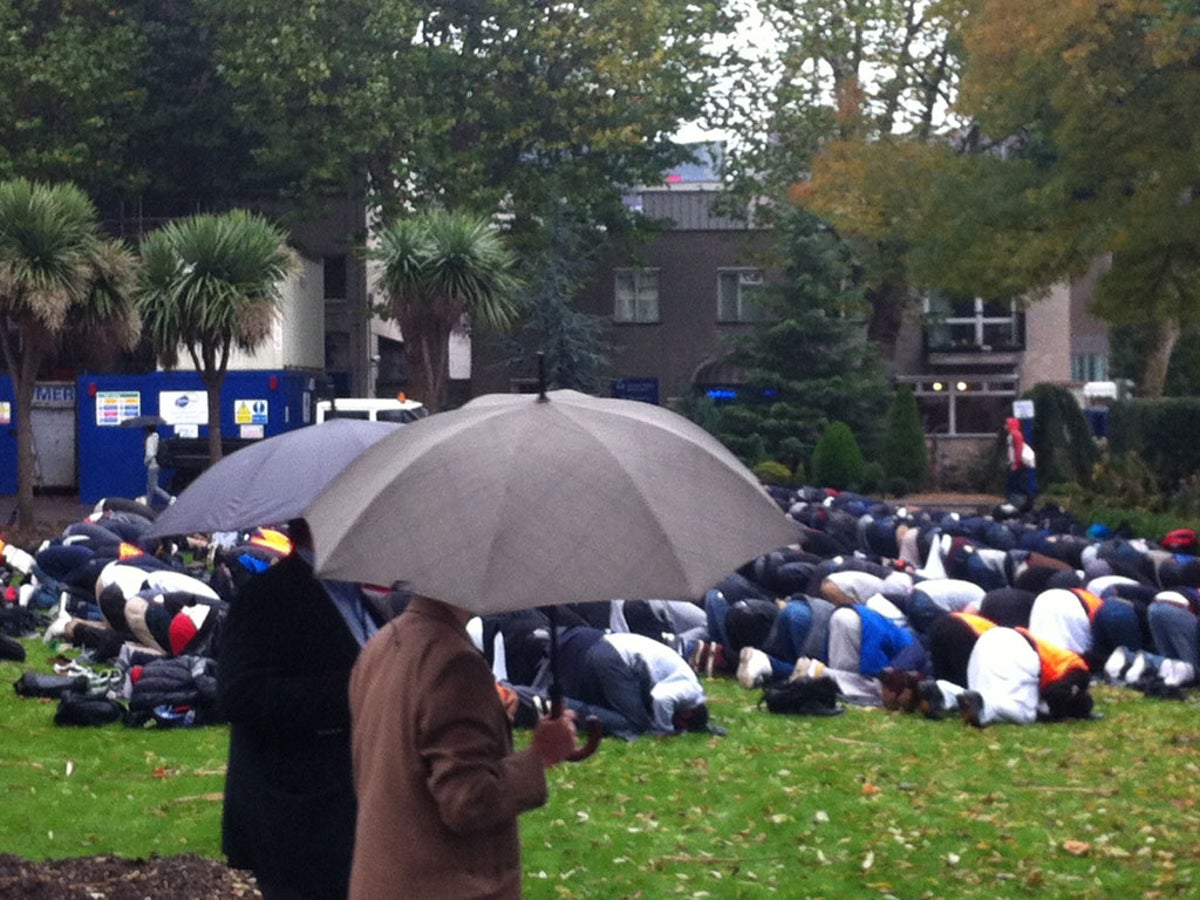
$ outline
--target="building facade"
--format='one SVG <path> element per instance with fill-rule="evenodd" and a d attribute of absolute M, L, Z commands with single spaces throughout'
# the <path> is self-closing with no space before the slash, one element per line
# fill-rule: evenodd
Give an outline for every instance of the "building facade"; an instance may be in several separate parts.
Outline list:
<path fill-rule="evenodd" d="M 718 182 L 677 182 L 637 192 L 632 199 L 646 215 L 665 222 L 664 230 L 648 245 L 606 253 L 593 282 L 575 301 L 576 310 L 608 318 L 610 394 L 672 405 L 680 398 L 706 392 L 719 399 L 734 392 L 741 375 L 724 362 L 731 338 L 752 328 L 762 315 L 755 296 L 779 274 L 760 265 L 772 236 L 749 219 L 723 217 L 713 205 L 720 195 Z M 1108 347 L 1105 327 L 1086 312 L 1095 273 L 1075 283 L 1057 285 L 1041 297 L 1009 302 L 928 295 L 910 311 L 900 333 L 891 371 L 895 382 L 912 385 L 922 412 L 935 482 L 942 488 L 976 488 L 1004 423 L 1022 392 L 1040 382 L 1079 386 L 1106 376 Z M 476 348 L 470 394 L 529 390 L 532 373 L 505 371 Z"/>

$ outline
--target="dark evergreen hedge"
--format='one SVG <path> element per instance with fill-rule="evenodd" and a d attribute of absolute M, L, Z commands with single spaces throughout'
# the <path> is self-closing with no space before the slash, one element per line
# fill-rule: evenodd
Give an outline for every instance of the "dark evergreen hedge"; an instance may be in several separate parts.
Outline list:
<path fill-rule="evenodd" d="M 1111 408 L 1109 426 L 1110 451 L 1115 454 L 1137 452 L 1156 474 L 1165 494 L 1174 491 L 1179 483 L 1200 470 L 1200 397 L 1151 399 L 1138 398 L 1119 402 Z"/>
<path fill-rule="evenodd" d="M 830 423 L 815 447 L 811 464 L 813 480 L 820 486 L 843 490 L 858 487 L 863 478 L 866 462 L 852 429 L 845 422 L 835 421 Z"/>
<path fill-rule="evenodd" d="M 925 436 L 919 409 L 911 386 L 905 384 L 898 388 L 890 406 L 880 437 L 877 458 L 882 466 L 884 478 L 888 483 L 906 483 L 910 489 L 923 489 L 928 481 L 929 467 Z"/>
<path fill-rule="evenodd" d="M 1099 451 L 1079 403 L 1068 389 L 1059 385 L 1043 383 L 1032 387 L 1025 396 L 1034 401 L 1035 411 L 1032 445 L 1036 455 L 1036 466 L 1039 485 L 1076 483 L 1086 485 L 1091 481 L 1093 467 L 1099 458 Z"/>

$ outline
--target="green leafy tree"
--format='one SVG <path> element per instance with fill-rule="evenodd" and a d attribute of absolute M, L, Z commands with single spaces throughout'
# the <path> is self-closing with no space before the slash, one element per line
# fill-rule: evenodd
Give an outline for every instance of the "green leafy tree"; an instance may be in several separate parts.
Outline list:
<path fill-rule="evenodd" d="M 0 144 L 0 178 L 22 177 L 49 183 L 71 181 L 92 197 L 137 185 L 137 166 L 128 153 L 128 137 L 143 112 L 145 95 L 136 75 L 145 44 L 129 11 L 104 0 L 80 0 L 74 3 L 16 2 L 0 3 L 0 27 L 6 39 L 0 44 Z"/>
<path fill-rule="evenodd" d="M 391 313 L 400 324 L 410 375 L 410 394 L 436 411 L 446 403 L 448 371 L 448 343 L 452 331 L 466 319 L 473 328 L 500 329 L 512 327 L 521 313 L 516 297 L 515 258 L 497 229 L 488 219 L 438 209 L 389 222 L 380 232 L 377 247 L 370 254 L 383 265 L 382 281 Z"/>
<path fill-rule="evenodd" d="M 845 422 L 835 421 L 829 424 L 814 449 L 811 468 L 814 482 L 821 486 L 843 490 L 857 487 L 860 483 L 867 465 L 854 433 Z"/>
<path fill-rule="evenodd" d="M 1164 386 L 1163 397 L 1200 396 L 1200 323 L 1186 320 L 1182 325 L 1179 341 L 1171 358 Z M 1148 325 L 1131 325 L 1120 327 L 1121 340 L 1110 342 L 1109 355 L 1109 377 L 1115 379 L 1127 379 L 1136 382 L 1141 373 L 1142 364 L 1147 354 L 1154 352 L 1155 329 Z"/>
<path fill-rule="evenodd" d="M 15 395 L 17 439 L 18 517 L 21 526 L 33 525 L 34 452 L 31 413 L 36 379 L 65 336 L 74 331 L 89 331 L 93 339 L 131 348 L 135 344 L 141 327 L 129 297 L 135 270 L 134 258 L 123 245 L 102 238 L 93 204 L 76 186 L 68 184 L 48 185 L 17 178 L 0 184 L 0 306 L 5 326 L 0 332 L 0 343 Z"/>
<path fill-rule="evenodd" d="M 302 177 L 295 169 L 267 168 L 270 156 L 260 134 L 239 116 L 239 96 L 222 73 L 216 55 L 219 30 L 211 25 L 208 0 L 126 0 L 124 15 L 136 26 L 143 50 L 133 67 L 143 108 L 126 133 L 127 165 L 137 177 L 137 204 L 143 214 L 153 216 L 176 215 L 201 209 L 225 209 L 247 201 L 248 197 L 276 196 Z M 131 197 L 124 195 L 107 199 L 128 202 Z"/>
<path fill-rule="evenodd" d="M 216 55 L 223 26 L 208 0 L 128 0 L 117 4 L 95 0 L 60 3 L 22 1 L 2 4 L 0 22 L 8 39 L 0 47 L 0 101 L 8 114 L 0 120 L 0 177 L 27 177 L 47 181 L 72 181 L 93 198 L 108 219 L 120 214 L 155 219 L 205 208 L 224 208 L 252 197 L 277 196 L 288 185 L 304 182 L 303 170 L 282 165 L 265 142 L 273 136 L 247 124 L 240 96 L 222 72 Z"/>
<path fill-rule="evenodd" d="M 811 215 L 794 209 L 775 231 L 782 283 L 769 289 L 764 299 L 768 317 L 733 348 L 730 359 L 746 373 L 749 391 L 761 400 L 719 406 L 718 435 L 750 465 L 766 457 L 796 469 L 804 464 L 830 421 L 843 420 L 860 435 L 871 436 L 888 402 L 889 388 L 877 353 L 864 336 L 861 289 L 852 288 L 851 261 L 845 246 Z"/>
<path fill-rule="evenodd" d="M 912 388 L 908 385 L 901 385 L 897 390 L 887 414 L 879 439 L 876 459 L 881 463 L 884 475 L 889 483 L 903 481 L 912 489 L 923 489 L 928 479 L 928 455 L 920 412 Z"/>
<path fill-rule="evenodd" d="M 1200 207 L 1196 200 L 1194 154 L 1186 150 L 1200 142 L 1200 124 L 1193 102 L 1200 88 L 1200 57 L 1195 6 L 1146 0 L 1111 3 L 1022 4 L 1004 0 L 978 0 L 964 24 L 966 62 L 959 108 L 978 119 L 982 133 L 1018 136 L 1010 150 L 1005 175 L 1015 170 L 1027 183 L 997 180 L 998 196 L 1019 197 L 1026 208 L 998 230 L 991 222 L 986 201 L 975 208 L 975 224 L 964 231 L 978 247 L 1012 249 L 1004 263 L 1033 285 L 1045 285 L 1081 270 L 1095 255 L 1111 253 L 1112 266 L 1098 281 L 1093 310 L 1112 325 L 1135 326 L 1152 335 L 1137 387 L 1146 396 L 1162 395 L 1169 361 L 1184 324 L 1200 310 Z"/>
<path fill-rule="evenodd" d="M 280 310 L 282 281 L 296 269 L 296 256 L 287 246 L 285 232 L 261 216 L 238 209 L 222 214 L 201 214 L 173 222 L 149 234 L 140 246 L 143 262 L 137 300 L 149 339 L 164 365 L 172 369 L 178 362 L 180 347 L 188 354 L 205 387 L 208 399 L 209 452 L 212 463 L 221 458 L 221 396 L 231 348 L 253 352 L 268 339 Z"/>
<path fill-rule="evenodd" d="M 739 196 L 769 196 L 782 208 L 790 201 L 821 217 L 854 255 L 853 278 L 863 291 L 868 334 L 885 360 L 892 360 L 905 312 L 916 296 L 907 267 L 913 207 L 923 193 L 929 152 L 957 82 L 956 21 L 947 5 L 919 0 L 758 0 L 758 8 L 775 35 L 777 54 L 747 73 L 748 103 L 761 114 L 739 128 L 740 148 L 733 155 L 733 168 Z"/>
<path fill-rule="evenodd" d="M 652 0 L 632 5 L 621 0 L 597 0 L 581 5 L 540 5 L 500 0 L 455 5 L 377 0 L 332 4 L 315 0 L 211 0 L 222 74 L 238 93 L 241 119 L 263 136 L 260 158 L 307 174 L 301 188 L 342 187 L 360 177 L 388 218 L 429 201 L 450 209 L 492 210 L 502 205 L 520 217 L 544 208 L 548 199 L 567 198 L 594 221 L 618 213 L 621 187 L 659 178 L 663 169 L 681 160 L 685 151 L 670 139 L 680 122 L 700 115 L 718 73 L 711 38 L 730 29 L 733 20 L 720 3 Z"/>

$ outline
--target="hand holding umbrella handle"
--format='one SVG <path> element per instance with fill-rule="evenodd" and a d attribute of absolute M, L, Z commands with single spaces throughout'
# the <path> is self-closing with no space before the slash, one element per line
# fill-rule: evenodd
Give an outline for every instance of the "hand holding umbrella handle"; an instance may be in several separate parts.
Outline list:
<path fill-rule="evenodd" d="M 598 716 L 589 716 L 585 721 L 587 732 L 586 742 L 574 750 L 566 759 L 572 762 L 579 762 L 585 760 L 595 753 L 598 748 L 603 736 L 603 728 Z M 551 704 L 550 718 L 560 718 L 563 711 L 563 701 L 561 696 L 553 696 Z"/>

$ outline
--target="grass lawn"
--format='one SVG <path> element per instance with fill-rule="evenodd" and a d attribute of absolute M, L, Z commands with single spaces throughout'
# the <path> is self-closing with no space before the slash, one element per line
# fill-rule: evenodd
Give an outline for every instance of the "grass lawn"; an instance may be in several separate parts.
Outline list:
<path fill-rule="evenodd" d="M 553 769 L 551 803 L 521 820 L 527 898 L 756 897 L 770 891 L 782 897 L 1191 897 L 1200 893 L 1200 703 L 1148 699 L 1128 689 L 1096 688 L 1099 721 L 971 730 L 956 719 L 936 723 L 903 714 L 853 708 L 838 718 L 788 718 L 755 710 L 756 693 L 742 691 L 732 680 L 708 681 L 714 721 L 728 728 L 729 736 L 605 742 L 592 760 Z M 219 727 L 188 730 L 58 728 L 51 724 L 55 705 L 7 693 L 0 700 L 0 851 L 39 859 L 111 853 L 126 856 L 191 852 L 217 858 L 227 730 Z M 11 684 L 25 667 L 47 672 L 50 650 L 34 639 L 27 665 L 0 664 L 0 675 Z"/>

